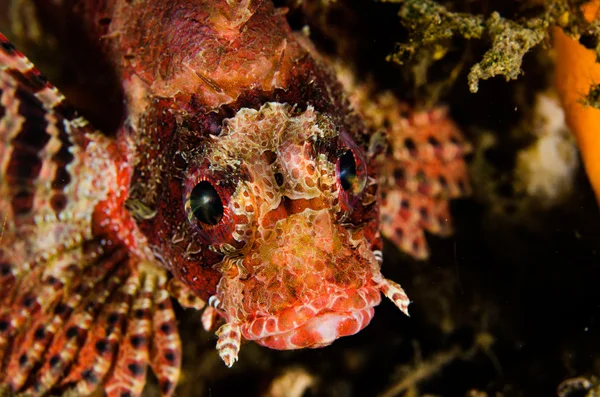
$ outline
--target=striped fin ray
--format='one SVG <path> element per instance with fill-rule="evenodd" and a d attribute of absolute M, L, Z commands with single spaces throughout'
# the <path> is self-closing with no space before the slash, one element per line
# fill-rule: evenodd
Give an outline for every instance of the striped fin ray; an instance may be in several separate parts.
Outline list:
<path fill-rule="evenodd" d="M 53 304 L 57 302 L 62 292 L 60 288 L 54 288 L 54 286 L 42 287 L 42 291 L 40 295 L 36 295 L 30 291 L 25 292 L 15 299 L 15 303 L 4 306 L 0 310 L 0 382 L 4 382 L 7 377 L 6 367 L 10 358 L 15 354 L 15 350 L 22 343 L 23 335 L 19 332 L 23 329 L 34 319 L 40 317 L 41 307 L 41 303 L 49 302 Z"/>
<path fill-rule="evenodd" d="M 16 224 L 28 224 L 43 221 L 59 216 L 68 201 L 64 189 L 70 183 L 71 175 L 67 167 L 76 165 L 71 163 L 78 160 L 78 150 L 84 149 L 88 140 L 85 135 L 91 131 L 84 119 L 80 118 L 54 86 L 50 85 L 33 64 L 13 47 L 4 36 L 0 36 L 0 88 L 2 92 L 1 101 L 3 117 L 0 121 L 0 178 L 3 182 L 1 193 L 5 196 L 11 198 L 11 217 Z"/>
<path fill-rule="evenodd" d="M 81 386 L 78 392 L 83 395 L 91 393 L 97 385 L 91 380 L 98 379 L 103 379 L 111 367 L 124 331 L 133 297 L 139 288 L 139 277 L 133 276 L 128 278 L 126 282 L 122 284 L 117 292 L 111 296 L 89 334 L 94 336 L 78 351 L 76 340 L 63 337 L 57 338 L 49 349 L 45 361 L 38 374 L 38 380 L 33 384 L 38 386 L 33 391 L 43 393 L 55 387 L 63 377 L 68 368 L 71 368 L 65 378 L 63 383 L 68 384 L 84 379 L 89 379 L 85 382 L 80 382 Z M 89 362 L 81 359 L 72 367 L 77 354 L 82 357 L 93 357 Z"/>
<path fill-rule="evenodd" d="M 72 313 L 63 326 L 62 316 L 57 316 L 56 321 L 52 321 L 55 313 L 43 313 L 33 325 L 24 332 L 24 336 L 17 354 L 13 355 L 8 368 L 8 374 L 9 384 L 13 390 L 21 390 L 24 386 L 31 373 L 32 369 L 38 367 L 51 341 L 59 329 L 66 331 L 60 334 L 79 341 L 86 340 L 86 335 L 97 314 L 113 290 L 121 283 L 128 268 L 117 266 L 125 256 L 124 250 L 117 250 L 106 256 L 93 266 L 88 268 L 88 273 L 79 284 L 74 286 L 72 293 L 75 299 L 65 299 L 62 303 L 69 306 Z M 70 295 L 67 289 L 65 295 Z"/>
<path fill-rule="evenodd" d="M 0 239 L 0 382 L 12 382 L 12 389 L 20 389 L 27 385 L 30 373 L 41 360 L 47 345 L 68 319 L 70 311 L 53 317 L 51 311 L 65 306 L 65 298 L 76 309 L 77 295 L 68 294 L 81 281 L 78 273 L 95 260 L 102 250 L 93 237 L 93 213 L 98 204 L 108 200 L 110 191 L 117 190 L 116 165 L 106 149 L 114 144 L 97 132 L 67 104 L 62 94 L 44 78 L 31 62 L 14 48 L 4 36 L 0 35 L 0 218 L 1 226 Z M 43 336 L 41 330 L 35 335 L 31 327 L 46 321 L 49 328 Z M 100 273 L 92 276 L 92 282 L 99 281 Z M 22 352 L 24 348 L 29 348 L 28 355 Z"/>
<path fill-rule="evenodd" d="M 179 374 L 181 351 L 175 316 L 166 287 L 166 272 L 147 269 L 131 275 L 113 301 L 109 302 L 91 334 L 93 336 L 80 351 L 79 357 L 96 357 L 92 359 L 80 360 L 62 382 L 63 387 L 72 384 L 79 395 L 88 395 L 98 387 L 101 381 L 107 396 L 139 396 L 145 384 L 148 365 L 155 371 L 161 388 L 161 394 L 167 396 L 173 393 Z"/>
<path fill-rule="evenodd" d="M 372 82 L 358 82 L 352 72 L 342 65 L 336 64 L 344 78 L 347 91 L 352 93 L 350 100 L 356 111 L 360 113 L 369 129 L 378 132 L 372 136 L 369 152 L 379 170 L 379 191 L 381 196 L 380 217 L 381 234 L 395 244 L 398 249 L 418 259 L 427 259 L 429 255 L 425 231 L 446 236 L 452 232 L 449 205 L 449 200 L 471 194 L 465 157 L 472 151 L 472 147 L 449 115 L 448 107 L 440 106 L 419 110 L 402 101 L 392 91 L 378 91 Z M 386 144 L 381 141 L 380 136 L 385 136 Z"/>
<path fill-rule="evenodd" d="M 57 343 L 67 345 L 69 349 L 69 362 L 74 356 L 77 360 L 65 379 L 61 383 L 66 388 L 70 387 L 74 381 L 84 382 L 93 391 L 101 384 L 102 378 L 96 377 L 92 371 L 86 370 L 78 371 L 94 359 L 101 351 L 103 347 L 98 338 L 97 331 L 101 322 L 99 315 L 106 307 L 110 298 L 115 295 L 119 296 L 118 291 L 128 277 L 130 270 L 127 265 L 128 260 L 119 261 L 117 267 L 107 280 L 105 285 L 101 286 L 91 294 L 90 299 L 84 306 L 83 310 L 73 316 L 71 322 L 64 327 L 64 331 Z M 66 360 L 62 363 L 66 364 Z"/>
<path fill-rule="evenodd" d="M 181 350 L 175 315 L 166 286 L 166 271 L 147 264 L 140 265 L 139 259 L 130 257 L 122 248 L 116 247 L 94 257 L 94 261 L 86 266 L 75 268 L 67 287 L 55 279 L 58 293 L 52 304 L 43 309 L 38 309 L 10 339 L 15 346 L 9 353 L 4 381 L 12 391 L 43 395 L 73 388 L 80 395 L 89 395 L 101 386 L 109 396 L 119 396 L 123 393 L 139 397 L 145 384 L 148 365 L 156 372 L 163 396 L 171 396 L 179 378 Z M 41 265 L 35 269 L 45 269 Z M 30 296 L 25 291 L 23 297 Z"/>
<path fill-rule="evenodd" d="M 30 271 L 33 264 L 43 261 L 57 252 L 74 246 L 84 240 L 91 240 L 93 214 L 98 204 L 111 199 L 110 194 L 118 190 L 117 173 L 117 163 L 111 150 L 116 143 L 99 133 L 69 105 L 62 94 L 44 78 L 28 59 L 19 52 L 0 33 L 0 221 L 2 225 L 2 237 L 0 241 L 0 256 L 3 260 L 2 274 L 9 272 L 16 277 L 21 273 Z M 9 247 L 10 255 L 4 255 L 1 251 Z M 11 283 L 8 276 L 0 282 Z"/>
<path fill-rule="evenodd" d="M 451 120 L 446 107 L 435 107 L 425 111 L 411 110 L 407 105 L 398 103 L 396 98 L 390 99 L 387 116 L 389 122 L 388 137 L 391 141 L 393 155 L 396 160 L 409 160 L 418 158 L 420 163 L 427 163 L 437 160 L 445 163 L 464 158 L 464 156 L 472 151 L 472 147 L 457 127 Z"/>
<path fill-rule="evenodd" d="M 7 384 L 13 392 L 25 392 L 37 396 L 58 393 L 71 388 L 79 395 L 87 395 L 102 387 L 108 395 L 141 395 L 149 365 L 156 371 L 165 395 L 171 395 L 178 379 L 181 353 L 175 317 L 166 286 L 167 272 L 147 259 L 139 259 L 137 255 L 146 256 L 143 247 L 135 253 L 130 252 L 135 225 L 123 208 L 130 167 L 114 140 L 99 133 L 69 105 L 62 94 L 44 78 L 29 60 L 20 53 L 0 33 L 0 384 Z"/>
<path fill-rule="evenodd" d="M 425 259 L 429 255 L 424 230 L 447 237 L 452 232 L 448 200 L 436 200 L 424 195 L 394 190 L 385 194 L 381 201 L 381 233 L 392 241 L 399 249 L 410 254 L 419 259 Z M 394 214 L 392 218 L 389 214 Z"/>
<path fill-rule="evenodd" d="M 93 241 L 59 253 L 45 260 L 39 259 L 43 264 L 35 267 L 30 272 L 13 275 L 14 281 L 12 290 L 7 298 L 3 300 L 0 312 L 0 358 L 7 353 L 5 348 L 13 337 L 19 333 L 39 317 L 44 315 L 58 304 L 66 289 L 75 287 L 81 280 L 80 274 L 86 274 L 85 270 L 88 266 L 92 265 L 103 251 L 102 243 Z M 4 374 L 3 367 L 3 360 L 0 360 L 0 374 Z M 98 276 L 95 272 L 91 277 L 93 282 Z"/>
<path fill-rule="evenodd" d="M 150 355 L 150 364 L 153 371 L 156 375 L 158 379 L 160 391 L 163 396 L 172 396 L 179 378 L 182 354 L 180 337 L 177 331 L 177 323 L 171 302 L 171 298 L 165 289 L 161 288 L 156 291 L 154 296 L 156 308 L 152 320 L 152 328 L 153 334 Z"/>
<path fill-rule="evenodd" d="M 0 307 L 6 307 L 7 303 L 11 300 L 13 295 L 15 291 L 16 278 L 12 273 L 12 266 L 8 260 L 4 258 L 4 256 L 0 255 Z"/>
<path fill-rule="evenodd" d="M 27 275 L 25 282 L 19 279 L 16 283 L 24 286 L 24 288 L 19 290 L 15 297 L 13 302 L 9 302 L 0 312 L 0 380 L 2 380 L 6 374 L 4 370 L 7 354 L 10 356 L 10 351 L 15 346 L 10 345 L 11 340 L 17 338 L 19 333 L 34 319 L 42 314 L 44 309 L 57 303 L 63 291 L 62 286 L 51 283 L 43 283 L 39 281 L 41 271 L 35 271 Z"/>
<path fill-rule="evenodd" d="M 385 181 L 385 185 L 397 187 L 412 193 L 418 193 L 424 196 L 440 199 L 449 199 L 456 198 L 470 194 L 470 188 L 466 179 L 467 171 L 464 159 L 460 158 L 446 162 L 436 159 L 426 163 L 414 161 L 398 161 L 387 163 L 382 166 L 382 174 L 389 179 Z"/>
<path fill-rule="evenodd" d="M 6 324 L 0 334 L 0 353 L 7 355 L 1 362 L 0 374 L 12 378 L 11 374 L 18 378 L 17 372 L 27 375 L 34 363 L 38 360 L 43 350 L 43 343 L 47 343 L 62 323 L 69 319 L 70 315 L 79 305 L 83 298 L 94 284 L 104 278 L 99 272 L 98 268 L 90 265 L 95 265 L 99 243 L 94 249 L 94 243 L 84 249 L 88 249 L 87 258 L 81 255 L 82 248 L 63 253 L 54 259 L 55 265 L 39 266 L 33 271 L 25 275 L 17 282 L 20 288 L 12 304 L 5 308 L 0 316 L 0 323 Z M 63 271 L 57 278 L 50 271 L 44 276 L 43 270 L 55 270 L 60 267 Z M 36 333 L 36 325 L 44 325 L 44 330 Z M 14 364 L 18 357 L 19 365 Z M 27 353 L 25 357 L 21 357 L 23 353 Z M 33 356 L 29 357 L 30 350 Z"/>
<path fill-rule="evenodd" d="M 143 279 L 142 287 L 134 300 L 126 333 L 119 347 L 119 352 L 112 370 L 104 386 L 107 397 L 127 395 L 134 396 L 140 396 L 146 381 L 146 376 L 149 359 L 149 344 L 152 334 L 152 320 L 154 308 L 154 295 L 158 285 L 165 283 L 159 280 L 165 276 L 153 272 L 145 274 L 142 273 Z"/>

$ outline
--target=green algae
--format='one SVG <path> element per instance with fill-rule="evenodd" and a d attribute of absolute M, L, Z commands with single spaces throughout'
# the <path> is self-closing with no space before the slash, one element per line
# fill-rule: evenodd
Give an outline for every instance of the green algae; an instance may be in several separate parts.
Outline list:
<path fill-rule="evenodd" d="M 387 2 L 400 4 L 398 16 L 403 27 L 408 30 L 408 40 L 397 43 L 395 51 L 388 56 L 388 60 L 402 65 L 414 58 L 424 59 L 423 52 L 428 53 L 430 61 L 440 59 L 439 48 L 450 39 L 458 36 L 468 40 L 479 39 L 489 43 L 489 47 L 480 61 L 471 66 L 468 76 L 469 90 L 474 93 L 479 90 L 479 81 L 502 75 L 507 81 L 516 79 L 523 74 L 522 67 L 523 57 L 535 47 L 550 40 L 549 26 L 559 25 L 572 37 L 584 37 L 594 43 L 594 47 L 600 55 L 600 29 L 597 22 L 589 23 L 585 21 L 579 8 L 584 1 L 552 1 L 542 6 L 534 16 L 512 19 L 506 18 L 494 11 L 487 16 L 462 12 L 453 12 L 447 7 L 432 0 L 383 0 Z M 427 68 L 432 63 L 417 62 Z"/>

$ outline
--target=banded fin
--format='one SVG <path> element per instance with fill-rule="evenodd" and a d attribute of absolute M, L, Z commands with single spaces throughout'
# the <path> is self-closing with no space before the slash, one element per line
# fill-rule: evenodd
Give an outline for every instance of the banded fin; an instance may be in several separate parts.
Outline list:
<path fill-rule="evenodd" d="M 381 233 L 401 250 L 418 259 L 425 259 L 430 255 L 425 238 L 425 231 L 445 236 L 452 232 L 449 209 L 449 200 L 471 194 L 465 157 L 473 150 L 456 125 L 450 119 L 446 107 L 437 107 L 424 111 L 418 111 L 401 102 L 391 92 L 375 93 L 368 84 L 359 85 L 354 82 L 351 88 L 353 105 L 362 115 L 371 130 L 384 132 L 388 144 L 387 151 L 376 160 L 380 170 L 380 189 L 382 200 L 381 211 Z"/>
<path fill-rule="evenodd" d="M 406 114 L 398 112 L 403 106 L 398 104 L 398 109 L 387 109 L 391 112 L 387 134 L 390 147 L 388 155 L 381 169 L 382 204 L 381 209 L 381 226 L 382 234 L 396 244 L 399 249 L 410 254 L 418 259 L 426 259 L 429 255 L 424 231 L 448 237 L 452 232 L 449 200 L 470 194 L 467 168 L 464 157 L 472 149 L 457 127 L 450 119 L 445 108 L 436 108 L 424 112 L 410 111 Z"/>
<path fill-rule="evenodd" d="M 179 378 L 182 356 L 181 347 L 181 343 L 177 329 L 177 322 L 173 310 L 170 295 L 162 288 L 155 291 L 155 309 L 152 321 L 152 326 L 153 336 L 151 340 L 150 359 L 150 365 L 158 380 L 160 391 L 163 396 L 169 396 L 173 394 Z"/>
<path fill-rule="evenodd" d="M 98 313 L 108 298 L 123 280 L 128 269 L 124 267 L 118 267 L 126 252 L 116 251 L 107 257 L 100 260 L 96 265 L 100 266 L 104 269 L 88 269 L 87 276 L 82 283 L 76 286 L 73 292 L 76 298 L 65 303 L 73 306 L 72 313 L 66 323 L 62 323 L 63 318 L 52 313 L 42 313 L 32 322 L 32 326 L 23 331 L 24 340 L 20 344 L 18 352 L 10 362 L 7 371 L 7 377 L 11 389 L 16 390 L 22 389 L 34 369 L 41 364 L 48 347 L 59 329 L 65 329 L 67 338 L 75 340 L 79 344 L 86 340 L 89 331 Z"/>
<path fill-rule="evenodd" d="M 0 35 L 0 179 L 2 183 L 0 191 L 6 202 L 0 209 L 17 225 L 28 225 L 37 226 L 41 223 L 61 218 L 63 211 L 68 210 L 70 196 L 74 186 L 72 182 L 75 169 L 79 168 L 84 158 L 85 149 L 89 142 L 88 134 L 93 132 L 87 122 L 77 114 L 73 108 L 68 105 L 60 92 L 46 80 L 33 64 L 13 47 L 4 36 Z"/>
<path fill-rule="evenodd" d="M 165 270 L 130 256 L 125 247 L 113 247 L 80 263 L 59 281 L 46 281 L 56 292 L 45 306 L 44 300 L 27 289 L 15 300 L 14 307 L 33 307 L 32 315 L 16 322 L 10 321 L 9 332 L 3 334 L 5 340 L 4 347 L 13 345 L 13 349 L 3 349 L 8 355 L 2 361 L 0 383 L 6 383 L 13 392 L 26 392 L 36 396 L 73 389 L 80 395 L 88 395 L 102 387 L 109 396 L 131 395 L 140 396 L 145 384 L 148 365 L 154 370 L 158 379 L 162 396 L 172 395 L 180 373 L 181 349 L 175 316 L 166 287 L 167 274 Z M 35 280 L 28 278 L 28 283 L 37 283 L 35 289 L 44 289 L 44 279 Z M 77 257 L 75 249 L 71 252 L 61 253 L 61 258 Z M 12 308 L 4 313 L 9 316 L 15 312 Z M 33 303 L 24 304 L 33 297 Z M 36 269 L 45 268 L 41 263 Z"/>
<path fill-rule="evenodd" d="M 134 298 L 128 326 L 124 337 L 119 346 L 119 351 L 109 377 L 103 386 L 108 397 L 119 396 L 129 392 L 132 396 L 139 396 L 145 384 L 145 380 L 149 358 L 149 345 L 152 329 L 152 318 L 154 307 L 154 301 L 153 297 L 159 281 L 155 274 L 147 274 L 143 277 L 139 292 Z"/>
<path fill-rule="evenodd" d="M 123 208 L 124 198 L 121 184 L 128 180 L 129 166 L 121 157 L 115 141 L 99 133 L 69 105 L 61 93 L 44 78 L 37 69 L 0 34 L 0 382 L 16 393 L 26 392 L 36 396 L 55 394 L 71 388 L 83 396 L 102 388 L 109 395 L 140 395 L 145 384 L 146 369 L 149 365 L 156 373 L 163 395 L 170 396 L 176 386 L 180 370 L 181 350 L 175 317 L 167 290 L 167 272 L 138 251 L 131 251 L 135 223 Z"/>
<path fill-rule="evenodd" d="M 131 301 L 139 286 L 139 278 L 130 276 L 109 299 L 98 318 L 94 327 L 93 333 L 94 337 L 79 350 L 80 344 L 75 339 L 67 337 L 66 333 L 69 327 L 63 327 L 62 334 L 55 337 L 47 351 L 46 359 L 38 373 L 31 392 L 44 393 L 56 387 L 63 378 L 68 379 L 103 379 L 108 372 L 114 360 L 122 334 L 127 323 L 127 317 L 130 311 Z M 89 364 L 84 360 L 79 360 L 76 368 L 72 368 L 65 377 L 65 371 L 72 366 L 78 354 L 83 357 L 94 357 Z"/>
<path fill-rule="evenodd" d="M 70 249 L 83 241 L 92 239 L 92 224 L 94 211 L 100 203 L 115 200 L 110 196 L 120 191 L 118 177 L 123 167 L 115 157 L 115 142 L 99 133 L 70 105 L 56 88 L 50 84 L 25 56 L 19 52 L 0 33 L 0 221 L 3 225 L 0 239 L 1 285 L 10 285 L 20 274 L 28 272 L 38 263 L 43 262 L 60 251 Z"/>

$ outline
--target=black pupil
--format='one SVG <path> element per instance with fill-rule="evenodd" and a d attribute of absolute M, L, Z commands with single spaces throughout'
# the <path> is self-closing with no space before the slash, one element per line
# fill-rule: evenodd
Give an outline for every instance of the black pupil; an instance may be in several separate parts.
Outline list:
<path fill-rule="evenodd" d="M 201 181 L 193 189 L 190 196 L 190 200 L 191 208 L 195 217 L 201 222 L 210 225 L 215 225 L 219 223 L 223 216 L 223 205 L 217 192 L 213 186 L 207 181 Z"/>
<path fill-rule="evenodd" d="M 352 189 L 356 179 L 356 165 L 354 157 L 352 151 L 348 150 L 339 158 L 339 177 L 342 188 L 347 191 Z"/>

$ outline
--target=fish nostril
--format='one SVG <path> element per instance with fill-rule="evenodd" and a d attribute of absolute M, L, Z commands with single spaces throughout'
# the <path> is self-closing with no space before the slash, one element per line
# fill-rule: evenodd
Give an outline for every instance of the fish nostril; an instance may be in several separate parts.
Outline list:
<path fill-rule="evenodd" d="M 281 187 L 283 185 L 284 181 L 283 175 L 279 172 L 276 172 L 274 175 L 275 180 L 278 186 Z"/>

